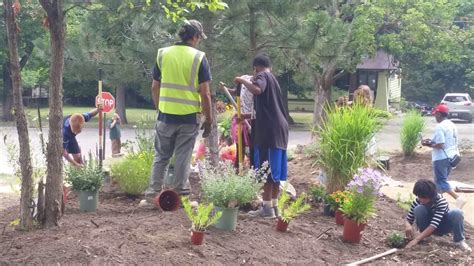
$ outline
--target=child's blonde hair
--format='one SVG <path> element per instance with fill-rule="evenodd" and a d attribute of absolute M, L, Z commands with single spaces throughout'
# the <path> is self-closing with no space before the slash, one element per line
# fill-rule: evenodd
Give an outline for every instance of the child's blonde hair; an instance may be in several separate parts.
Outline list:
<path fill-rule="evenodd" d="M 372 99 L 370 87 L 366 85 L 360 85 L 354 92 L 354 103 L 361 104 L 368 106 L 371 106 L 372 104 Z"/>
<path fill-rule="evenodd" d="M 71 131 L 72 129 L 73 133 L 77 133 L 76 134 L 81 132 L 84 124 L 85 122 L 84 116 L 82 114 L 76 113 L 70 116 L 70 121 Z"/>

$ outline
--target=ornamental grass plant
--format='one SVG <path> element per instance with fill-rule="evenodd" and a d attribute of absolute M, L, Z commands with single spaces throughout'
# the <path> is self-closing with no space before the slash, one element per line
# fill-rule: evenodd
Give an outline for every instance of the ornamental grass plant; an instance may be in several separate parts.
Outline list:
<path fill-rule="evenodd" d="M 402 124 L 402 126 L 400 134 L 400 138 L 402 146 L 403 151 L 405 156 L 412 156 L 416 147 L 420 142 L 420 136 L 423 131 L 425 126 L 425 122 L 420 112 L 416 111 L 417 110 L 412 110 L 406 114 Z"/>
<path fill-rule="evenodd" d="M 327 110 L 327 117 L 322 126 L 316 129 L 320 139 L 320 150 L 317 162 L 324 170 L 327 176 L 327 182 L 326 186 L 328 194 L 343 189 L 357 171 L 358 169 L 366 164 L 366 151 L 369 141 L 374 135 L 379 126 L 376 118 L 370 107 L 356 104 L 350 107 L 338 108 L 334 108 Z"/>

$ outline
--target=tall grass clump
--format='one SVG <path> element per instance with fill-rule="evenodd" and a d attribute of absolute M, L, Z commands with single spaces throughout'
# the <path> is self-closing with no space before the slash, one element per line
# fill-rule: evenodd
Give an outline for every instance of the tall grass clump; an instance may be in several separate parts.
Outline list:
<path fill-rule="evenodd" d="M 420 141 L 420 134 L 422 133 L 425 126 L 425 122 L 422 116 L 418 111 L 413 110 L 408 112 L 405 117 L 403 121 L 400 136 L 403 151 L 405 156 L 410 156 L 413 154 L 416 147 Z"/>
<path fill-rule="evenodd" d="M 327 177 L 327 191 L 330 193 L 340 190 L 344 190 L 345 187 L 352 178 L 359 168 L 366 164 L 366 151 L 369 142 L 375 133 L 378 127 L 377 119 L 369 106 L 355 105 L 351 107 L 339 108 L 332 108 L 327 110 L 327 118 L 321 127 L 316 130 L 320 140 L 320 157 L 316 160 L 326 173 Z"/>

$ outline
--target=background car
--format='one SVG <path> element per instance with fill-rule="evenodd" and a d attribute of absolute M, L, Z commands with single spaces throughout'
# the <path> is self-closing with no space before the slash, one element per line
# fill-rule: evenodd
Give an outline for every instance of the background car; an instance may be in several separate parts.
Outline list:
<path fill-rule="evenodd" d="M 470 96 L 468 93 L 447 93 L 444 97 L 441 103 L 447 105 L 449 109 L 449 119 L 456 119 L 465 120 L 472 124 L 474 113 L 474 105 Z"/>

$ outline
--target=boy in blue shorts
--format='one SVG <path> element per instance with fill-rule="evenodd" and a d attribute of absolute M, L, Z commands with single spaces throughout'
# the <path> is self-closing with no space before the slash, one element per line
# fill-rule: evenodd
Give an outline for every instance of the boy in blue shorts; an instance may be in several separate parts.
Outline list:
<path fill-rule="evenodd" d="M 259 54 L 253 59 L 254 76 L 250 81 L 241 77 L 236 77 L 234 82 L 242 84 L 254 95 L 255 101 L 255 136 L 253 141 L 254 147 L 254 163 L 256 168 L 260 167 L 266 160 L 269 164 L 270 168 L 270 174 L 264 185 L 264 190 L 262 195 L 263 203 L 261 207 L 256 211 L 248 213 L 253 216 L 258 216 L 266 218 L 274 218 L 280 215 L 277 205 L 277 201 L 280 191 L 280 181 L 287 181 L 287 156 L 286 151 L 288 143 L 288 130 L 287 113 L 283 104 L 281 90 L 278 81 L 271 72 L 271 62 L 268 56 L 264 54 Z"/>
<path fill-rule="evenodd" d="M 77 167 L 81 167 L 83 164 L 81 150 L 76 138 L 77 134 L 81 133 L 84 123 L 89 121 L 93 117 L 99 113 L 99 107 L 91 111 L 82 114 L 76 113 L 65 117 L 63 121 L 63 127 L 62 131 L 63 137 L 63 156 L 68 162 Z"/>

